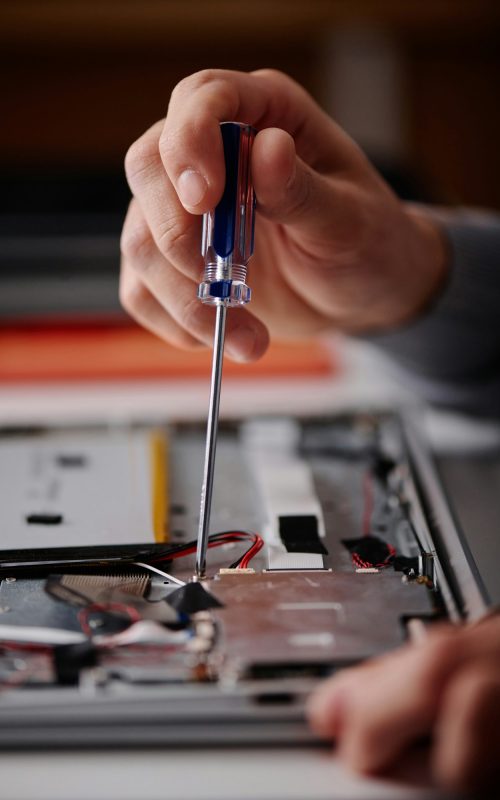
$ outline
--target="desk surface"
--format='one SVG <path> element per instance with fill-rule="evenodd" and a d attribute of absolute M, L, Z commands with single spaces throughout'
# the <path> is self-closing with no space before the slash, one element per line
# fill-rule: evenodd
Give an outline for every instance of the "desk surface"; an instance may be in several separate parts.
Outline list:
<path fill-rule="evenodd" d="M 148 800 L 231 800 L 386 800 L 444 800 L 443 796 L 423 787 L 425 775 L 421 764 L 413 763 L 408 767 L 420 788 L 408 788 L 399 780 L 365 780 L 346 773 L 330 752 L 321 750 L 269 749 L 256 748 L 249 750 L 232 749 L 161 751 L 115 751 L 17 754 L 0 756 L 0 797 L 11 800 Z"/>

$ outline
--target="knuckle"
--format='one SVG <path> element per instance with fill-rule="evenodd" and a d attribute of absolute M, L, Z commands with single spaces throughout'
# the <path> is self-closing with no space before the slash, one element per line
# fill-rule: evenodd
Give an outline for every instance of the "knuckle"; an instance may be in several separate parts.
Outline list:
<path fill-rule="evenodd" d="M 171 333 L 169 340 L 172 345 L 181 349 L 192 351 L 201 349 L 204 345 L 195 339 L 187 330 L 177 327 L 175 331 Z"/>
<path fill-rule="evenodd" d="M 144 182 L 153 169 L 157 167 L 159 160 L 159 134 L 148 131 L 131 145 L 128 150 L 125 157 L 125 171 L 128 182 L 132 190 Z"/>
<path fill-rule="evenodd" d="M 273 81 L 283 81 L 292 82 L 292 79 L 287 74 L 280 70 L 274 68 L 266 67 L 254 71 L 252 74 L 261 77 L 266 80 Z"/>
<path fill-rule="evenodd" d="M 138 280 L 121 280 L 119 288 L 119 297 L 122 307 L 133 316 L 142 316 L 141 312 L 147 304 L 148 296 L 148 291 L 144 285 Z"/>
<path fill-rule="evenodd" d="M 210 335 L 206 327 L 206 318 L 203 313 L 199 300 L 195 297 L 190 297 L 188 300 L 178 304 L 176 311 L 176 320 L 181 329 L 189 334 L 195 340 L 206 346 L 210 340 Z"/>
<path fill-rule="evenodd" d="M 232 107 L 237 101 L 237 91 L 229 70 L 208 68 L 199 71 L 181 80 L 174 88 L 171 95 L 169 107 L 176 105 L 182 106 L 186 99 L 195 93 L 208 88 L 216 92 L 219 97 L 224 100 L 227 106 Z"/>
<path fill-rule="evenodd" d="M 220 72 L 220 70 L 210 69 L 203 69 L 184 78 L 176 84 L 171 94 L 170 101 L 171 103 L 182 102 L 186 96 L 191 94 L 198 89 L 214 81 Z"/>
<path fill-rule="evenodd" d="M 211 83 L 215 80 L 219 79 L 224 73 L 224 71 L 217 69 L 209 68 L 205 68 L 193 74 L 191 77 L 193 85 L 193 88 L 200 88 L 206 85 Z"/>
<path fill-rule="evenodd" d="M 128 260 L 132 268 L 137 271 L 141 271 L 149 265 L 154 254 L 155 246 L 150 230 L 145 221 L 135 225 L 126 225 L 123 230 L 120 243 L 121 251 L 122 255 Z"/>
<path fill-rule="evenodd" d="M 287 214 L 291 216 L 300 216 L 311 204 L 314 192 L 313 181 L 313 177 L 309 169 L 302 170 L 301 178 L 295 186 L 294 181 L 285 188 L 286 196 L 285 202 L 287 207 Z"/>
<path fill-rule="evenodd" d="M 159 142 L 159 151 L 162 161 L 167 167 L 171 164 L 174 164 L 182 150 L 181 148 L 182 142 L 180 135 L 174 131 L 170 130 L 165 130 L 160 137 Z"/>
<path fill-rule="evenodd" d="M 185 219 L 180 215 L 174 214 L 164 221 L 158 233 L 158 245 L 161 252 L 166 258 L 173 261 L 184 260 L 190 256 L 189 245 L 189 232 L 185 224 Z"/>
<path fill-rule="evenodd" d="M 272 83 L 281 89 L 291 91 L 307 98 L 308 94 L 304 87 L 296 81 L 288 74 L 278 69 L 268 67 L 254 71 L 252 74 L 262 79 L 267 82 Z"/>
<path fill-rule="evenodd" d="M 178 323 L 185 332 L 189 331 L 191 335 L 197 338 L 202 336 L 202 332 L 200 328 L 199 314 L 200 310 L 200 306 L 199 301 L 195 298 L 191 298 L 180 306 L 178 310 Z"/>
<path fill-rule="evenodd" d="M 313 179 L 312 174 L 307 168 L 303 174 L 303 181 L 302 179 L 300 190 L 296 199 L 296 210 L 301 211 L 305 209 L 310 205 L 313 192 Z"/>
<path fill-rule="evenodd" d="M 206 68 L 196 72 L 180 81 L 175 88 L 173 94 L 178 93 L 176 94 L 182 95 L 203 87 L 219 79 L 225 74 L 225 70 L 210 68 Z"/>

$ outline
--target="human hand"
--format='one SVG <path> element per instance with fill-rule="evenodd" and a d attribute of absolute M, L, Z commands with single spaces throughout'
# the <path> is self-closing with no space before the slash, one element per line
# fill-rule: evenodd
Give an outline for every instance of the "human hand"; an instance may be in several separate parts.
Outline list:
<path fill-rule="evenodd" d="M 396 652 L 340 673 L 322 684 L 310 700 L 309 717 L 312 727 L 320 736 L 335 738 L 340 757 L 355 771 L 371 774 L 381 773 L 394 766 L 407 748 L 421 738 L 430 736 L 432 744 L 431 756 L 433 773 L 437 783 L 447 789 L 472 792 L 498 790 L 500 775 L 500 615 L 477 624 L 459 628 L 443 627 L 430 634 L 424 641 L 404 647 Z"/>
<path fill-rule="evenodd" d="M 195 299 L 203 264 L 200 255 L 200 215 L 217 205 L 223 190 L 225 171 L 219 122 L 233 119 L 254 125 L 258 130 L 253 149 L 252 170 L 258 213 L 254 256 L 249 266 L 253 298 L 251 306 L 228 315 L 226 345 L 230 357 L 251 361 L 264 353 L 270 333 L 285 338 L 333 330 L 355 333 L 376 331 L 405 323 L 419 314 L 439 291 L 446 275 L 445 249 L 439 229 L 423 211 L 407 207 L 399 201 L 351 139 L 317 105 L 305 90 L 285 75 L 266 69 L 249 74 L 209 69 L 182 80 L 172 94 L 166 119 L 156 124 L 131 146 L 126 156 L 126 172 L 133 196 L 122 235 L 122 268 L 120 294 L 124 307 L 140 322 L 171 343 L 188 348 L 210 343 L 213 335 L 213 310 Z"/>

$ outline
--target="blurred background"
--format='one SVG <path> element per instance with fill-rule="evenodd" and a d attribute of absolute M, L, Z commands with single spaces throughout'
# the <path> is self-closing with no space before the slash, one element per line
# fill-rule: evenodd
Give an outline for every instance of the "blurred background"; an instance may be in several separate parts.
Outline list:
<path fill-rule="evenodd" d="M 123 318 L 117 301 L 118 238 L 129 195 L 123 175 L 123 158 L 129 144 L 166 112 L 171 90 L 182 77 L 207 66 L 246 70 L 267 66 L 284 70 L 303 84 L 367 152 L 401 196 L 424 201 L 500 208 L 500 40 L 500 3 L 487 0 L 68 0 L 2 0 L 0 7 L 0 73 L 3 78 L 0 135 L 0 320 L 4 326 L 122 323 Z"/>

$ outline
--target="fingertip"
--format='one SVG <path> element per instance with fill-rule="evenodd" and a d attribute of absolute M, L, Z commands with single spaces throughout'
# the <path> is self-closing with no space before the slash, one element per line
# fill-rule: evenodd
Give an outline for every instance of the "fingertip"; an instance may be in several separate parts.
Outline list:
<path fill-rule="evenodd" d="M 226 349 L 228 355 L 232 360 L 243 363 L 254 362 L 263 356 L 267 350 L 269 345 L 269 334 L 265 326 L 260 323 L 251 323 L 246 321 L 227 332 Z"/>

